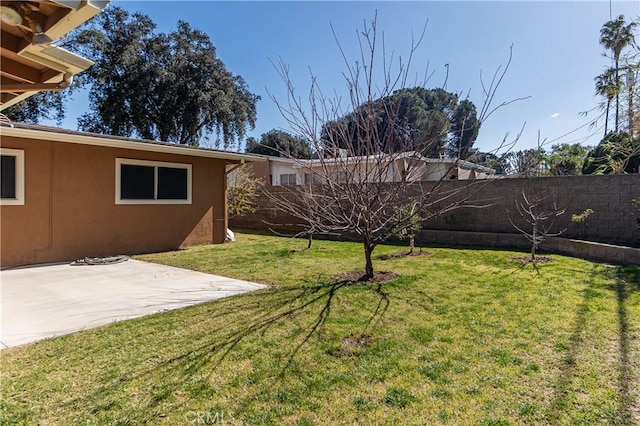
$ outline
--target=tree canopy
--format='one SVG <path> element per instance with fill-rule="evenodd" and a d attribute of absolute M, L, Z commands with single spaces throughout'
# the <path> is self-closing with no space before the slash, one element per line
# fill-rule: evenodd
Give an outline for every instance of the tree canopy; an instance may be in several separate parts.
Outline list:
<path fill-rule="evenodd" d="M 553 145 L 551 152 L 547 154 L 547 158 L 549 170 L 549 174 L 553 176 L 572 175 L 576 175 L 581 174 L 582 166 L 591 147 L 581 145 L 577 143 L 573 144 L 564 143 L 564 144 Z"/>
<path fill-rule="evenodd" d="M 17 122 L 36 124 L 43 120 L 55 120 L 60 124 L 66 115 L 65 101 L 69 95 L 69 91 L 52 91 L 50 92 L 43 92 L 37 93 L 25 99 L 20 102 L 5 109 L 3 112 L 10 120 Z"/>
<path fill-rule="evenodd" d="M 281 157 L 301 159 L 310 159 L 312 152 L 309 144 L 305 139 L 277 129 L 274 129 L 262 134 L 259 141 L 252 137 L 247 138 L 245 151 L 249 153 Z"/>
<path fill-rule="evenodd" d="M 79 128 L 87 131 L 124 136 L 132 136 L 196 146 L 214 133 L 216 137 L 214 145 L 228 147 L 244 136 L 247 129 L 255 126 L 257 96 L 251 93 L 242 77 L 233 75 L 216 55 L 216 49 L 206 34 L 191 27 L 187 22 L 179 21 L 175 30 L 169 33 L 155 33 L 155 24 L 147 15 L 140 13 L 131 14 L 118 7 L 111 7 L 74 33 L 71 38 L 70 48 L 83 55 L 91 58 L 96 62 L 84 75 L 85 84 L 89 85 L 90 111 L 79 118 Z"/>
<path fill-rule="evenodd" d="M 584 161 L 591 147 L 582 145 L 577 143 L 573 144 L 564 143 L 552 145 L 551 150 L 548 151 L 541 147 L 518 151 L 511 151 L 502 155 L 498 158 L 494 156 L 489 158 L 494 165 L 492 167 L 502 171 L 509 175 L 520 177 L 556 176 L 577 175 L 581 174 Z M 490 165 L 479 161 L 479 164 Z M 482 161 L 482 155 L 478 158 Z"/>
<path fill-rule="evenodd" d="M 614 65 L 596 78 L 596 94 L 606 98 L 605 137 L 607 132 L 611 102 L 615 99 L 615 111 L 614 132 L 624 131 L 620 118 L 620 97 L 623 93 L 624 84 L 621 79 L 621 71 L 626 76 L 628 93 L 627 97 L 629 102 L 628 111 L 629 122 L 626 130 L 633 135 L 634 108 L 633 103 L 633 89 L 637 64 L 630 63 L 633 55 L 622 55 L 627 46 L 637 49 L 635 42 L 634 32 L 639 23 L 635 22 L 625 22 L 625 17 L 621 15 L 615 19 L 607 22 L 601 27 L 599 42 L 604 48 L 611 52 L 611 57 Z M 621 66 L 621 61 L 626 65 Z"/>
<path fill-rule="evenodd" d="M 610 132 L 595 148 L 589 152 L 584 162 L 582 170 L 582 174 L 606 174 L 629 173 L 638 173 L 640 165 L 640 140 L 631 138 L 626 132 Z"/>
<path fill-rule="evenodd" d="M 480 126 L 475 105 L 469 100 L 460 100 L 458 95 L 440 88 L 430 89 L 418 87 L 400 89 L 390 95 L 362 105 L 341 119 L 325 125 L 322 132 L 322 139 L 346 148 L 349 144 L 356 152 L 363 151 L 396 152 L 400 149 L 410 149 L 431 157 L 435 156 L 444 151 L 457 158 L 466 158 L 478 135 Z M 359 126 L 364 115 L 375 117 L 376 128 L 370 129 Z M 363 148 L 362 142 L 374 139 L 385 141 L 384 146 Z"/>

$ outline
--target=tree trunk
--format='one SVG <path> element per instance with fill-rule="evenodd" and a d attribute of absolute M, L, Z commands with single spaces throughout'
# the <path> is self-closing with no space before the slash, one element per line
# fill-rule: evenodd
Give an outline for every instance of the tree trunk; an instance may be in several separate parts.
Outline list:
<path fill-rule="evenodd" d="M 607 103 L 605 120 L 604 133 L 604 137 L 606 137 L 608 130 L 608 125 L 610 106 L 611 100 L 608 96 L 607 101 Z"/>
<path fill-rule="evenodd" d="M 374 277 L 374 272 L 372 260 L 372 253 L 375 246 L 373 246 L 369 243 L 365 241 L 363 244 L 364 245 L 365 261 L 366 262 L 365 269 L 365 274 L 364 279 L 369 280 Z"/>
<path fill-rule="evenodd" d="M 633 119 L 633 88 L 634 78 L 629 76 L 629 74 L 627 74 L 627 82 L 629 94 L 628 95 L 628 132 L 632 141 L 634 136 Z M 631 69 L 626 72 L 628 73 L 633 72 Z"/>
<path fill-rule="evenodd" d="M 619 71 L 618 66 L 619 68 L 619 60 L 616 56 L 615 61 L 615 71 L 616 89 L 617 87 L 616 94 L 616 100 L 615 123 L 615 132 L 618 132 L 619 128 L 619 96 L 620 88 Z"/>
<path fill-rule="evenodd" d="M 537 239 L 537 225 L 535 222 L 533 227 L 532 234 L 532 238 L 531 257 L 531 262 L 535 262 L 536 245 Z"/>
<path fill-rule="evenodd" d="M 312 245 L 313 235 L 313 233 L 309 232 L 308 235 L 308 244 L 307 249 L 311 249 Z"/>
<path fill-rule="evenodd" d="M 409 254 L 412 254 L 414 250 L 415 244 L 415 235 L 411 235 L 409 241 Z"/>

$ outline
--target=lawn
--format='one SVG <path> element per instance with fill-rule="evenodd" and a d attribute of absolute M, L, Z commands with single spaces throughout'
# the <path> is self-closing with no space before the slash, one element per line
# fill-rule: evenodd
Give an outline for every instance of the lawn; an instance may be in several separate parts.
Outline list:
<path fill-rule="evenodd" d="M 378 270 L 397 272 L 401 277 L 384 284 L 348 283 L 333 280 L 340 273 L 364 268 L 360 245 L 349 242 L 315 241 L 312 250 L 302 250 L 307 241 L 241 233 L 235 243 L 141 256 L 140 259 L 270 284 L 268 289 L 188 308 L 115 324 L 1 351 L 2 377 L 1 424 L 121 425 L 162 424 L 326 425 L 331 424 L 450 424 L 473 425 L 562 424 L 634 424 L 640 421 L 640 268 L 611 266 L 555 255 L 537 270 L 529 264 L 522 266 L 508 258 L 519 254 L 508 251 L 428 248 L 429 255 L 374 260 Z M 397 252 L 398 246 L 381 246 L 373 255 Z"/>

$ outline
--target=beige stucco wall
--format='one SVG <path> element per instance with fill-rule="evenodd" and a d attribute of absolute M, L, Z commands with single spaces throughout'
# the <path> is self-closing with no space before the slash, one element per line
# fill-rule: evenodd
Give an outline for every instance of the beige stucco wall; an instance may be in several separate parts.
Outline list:
<path fill-rule="evenodd" d="M 4 267 L 45 262 L 66 261 L 88 256 L 100 256 L 162 251 L 195 244 L 224 242 L 226 228 L 225 161 L 214 159 L 67 143 L 3 137 L 1 147 L 25 150 L 25 204 L 21 206 L 1 206 L 0 211 L 0 265 Z M 115 162 L 116 158 L 138 159 L 192 164 L 192 204 L 176 205 L 115 205 Z"/>

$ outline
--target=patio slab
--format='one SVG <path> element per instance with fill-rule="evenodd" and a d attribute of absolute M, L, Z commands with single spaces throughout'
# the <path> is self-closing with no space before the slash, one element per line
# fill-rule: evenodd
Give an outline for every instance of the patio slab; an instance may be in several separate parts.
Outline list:
<path fill-rule="evenodd" d="M 0 348 L 18 346 L 49 337 L 57 336 L 114 322 L 187 306 L 263 288 L 264 285 L 173 267 L 131 260 L 109 265 L 75 266 L 64 264 L 40 266 L 0 271 L 0 303 L 1 307 Z"/>

